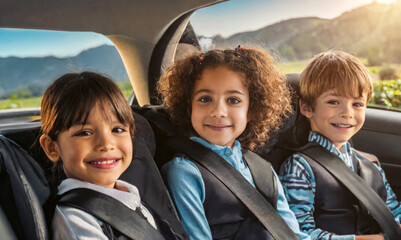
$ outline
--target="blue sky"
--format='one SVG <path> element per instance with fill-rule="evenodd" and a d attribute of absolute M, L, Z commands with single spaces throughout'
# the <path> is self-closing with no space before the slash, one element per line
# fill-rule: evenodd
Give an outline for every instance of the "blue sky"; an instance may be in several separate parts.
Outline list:
<path fill-rule="evenodd" d="M 284 20 L 297 17 L 311 16 L 315 16 L 323 18 L 334 18 L 346 11 L 371 2 L 374 0 L 232 0 L 196 11 L 191 18 L 192 25 L 198 35 L 212 36 L 220 34 L 226 37 L 238 32 L 256 30 L 265 26 Z M 101 35 L 93 33 L 45 31 L 8 29 L 0 29 L 0 57 L 17 56 L 17 57 L 46 56 L 50 55 L 59 57 L 74 56 L 83 50 L 105 44 L 112 44 L 107 38 Z"/>

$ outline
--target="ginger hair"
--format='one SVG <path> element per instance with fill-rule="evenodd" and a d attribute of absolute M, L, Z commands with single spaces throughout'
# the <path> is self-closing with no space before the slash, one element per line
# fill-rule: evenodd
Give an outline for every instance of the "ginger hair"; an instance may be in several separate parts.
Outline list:
<path fill-rule="evenodd" d="M 300 91 L 301 99 L 307 104 L 313 108 L 316 100 L 323 92 L 334 89 L 336 93 L 342 96 L 357 98 L 362 96 L 366 91 L 367 95 L 367 101 L 368 103 L 372 95 L 372 80 L 369 74 L 369 70 L 364 66 L 362 62 L 355 57 L 347 53 L 339 51 L 328 51 L 316 55 L 301 74 L 300 79 Z"/>

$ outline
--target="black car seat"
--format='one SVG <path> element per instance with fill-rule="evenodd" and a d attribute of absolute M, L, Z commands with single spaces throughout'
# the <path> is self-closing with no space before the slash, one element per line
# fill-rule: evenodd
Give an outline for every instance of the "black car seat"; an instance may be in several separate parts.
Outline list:
<path fill-rule="evenodd" d="M 0 202 L 6 218 L 12 228 L 12 230 L 18 239 L 48 239 L 49 237 L 44 213 L 50 196 L 50 189 L 44 169 L 40 165 L 25 149 L 12 140 L 0 134 L 0 171 L 1 179 L 0 183 L 2 193 L 0 198 Z M 8 131 L 9 136 L 19 138 L 25 131 L 29 134 L 37 129 L 21 129 L 17 131 Z M 35 142 L 27 136 L 25 144 Z"/>
<path fill-rule="evenodd" d="M 298 103 L 299 97 L 299 74 L 287 74 L 286 77 L 287 85 L 291 92 L 291 103 L 293 110 L 286 122 L 280 128 L 277 133 L 273 134 L 265 146 L 258 150 L 259 154 L 266 159 L 271 162 L 276 172 L 278 172 L 282 163 L 296 151 L 296 149 L 307 144 L 308 136 L 310 129 L 310 125 L 307 119 L 300 114 Z"/>
<path fill-rule="evenodd" d="M 1 209 L 4 213 L 0 223 L 0 227 L 10 230 L 9 238 L 13 239 L 14 235 L 19 239 L 51 239 L 50 225 L 54 206 L 53 198 L 59 181 L 50 183 L 52 164 L 45 155 L 38 142 L 41 127 L 36 127 L 14 130 L 0 131 L 0 184 L 2 191 L 0 198 Z M 175 209 L 153 159 L 156 145 L 153 132 L 146 120 L 141 116 L 134 113 L 136 128 L 133 144 L 134 158 L 126 172 L 120 178 L 138 187 L 143 202 L 160 220 L 160 232 L 165 233 L 166 239 L 173 238 L 186 239 L 188 238 L 180 223 Z M 172 231 L 175 236 L 170 236 Z"/>

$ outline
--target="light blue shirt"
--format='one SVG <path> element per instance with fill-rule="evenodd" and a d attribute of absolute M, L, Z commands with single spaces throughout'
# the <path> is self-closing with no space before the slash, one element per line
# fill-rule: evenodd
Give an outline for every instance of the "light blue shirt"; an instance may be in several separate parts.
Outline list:
<path fill-rule="evenodd" d="M 284 188 L 291 210 L 295 213 L 302 231 L 308 233 L 312 239 L 333 240 L 354 240 L 356 235 L 337 235 L 335 234 L 316 227 L 313 213 L 314 209 L 314 202 L 316 187 L 315 177 L 311 168 L 307 161 L 300 154 L 293 154 L 283 165 L 280 171 L 280 179 Z M 312 131 L 309 135 L 309 142 L 315 142 L 328 150 L 333 154 L 343 160 L 346 165 L 352 170 L 354 169 L 352 162 L 352 150 L 351 145 L 347 142 L 343 144 L 340 151 L 326 138 L 318 133 Z M 386 204 L 390 209 L 395 217 L 396 222 L 400 225 L 401 213 L 401 205 L 397 200 L 395 195 L 386 179 L 384 172 L 380 167 L 375 164 L 373 165 L 380 171 L 387 194 Z"/>
<path fill-rule="evenodd" d="M 181 157 L 176 157 L 162 167 L 162 173 L 166 180 L 178 211 L 181 217 L 182 225 L 192 240 L 198 239 L 201 240 L 212 239 L 211 231 L 207 220 L 203 206 L 205 199 L 205 186 L 200 172 L 196 165 L 188 159 Z M 191 139 L 211 149 L 222 157 L 236 169 L 254 186 L 252 176 L 248 167 L 243 161 L 240 143 L 235 141 L 233 148 L 211 144 L 202 138 L 198 137 L 192 137 Z M 278 184 L 278 194 L 277 211 L 295 233 L 303 240 L 310 239 L 309 236 L 301 232 L 294 214 L 290 209 L 288 204 L 282 187 L 274 170 L 272 169 Z"/>

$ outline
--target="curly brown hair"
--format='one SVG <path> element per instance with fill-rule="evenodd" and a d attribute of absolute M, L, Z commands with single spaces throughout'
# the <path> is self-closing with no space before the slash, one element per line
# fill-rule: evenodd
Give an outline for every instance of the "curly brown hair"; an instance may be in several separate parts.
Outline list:
<path fill-rule="evenodd" d="M 258 147 L 261 147 L 270 138 L 269 134 L 275 132 L 281 126 L 292 110 L 290 103 L 290 92 L 286 86 L 284 80 L 284 76 L 279 73 L 275 67 L 274 60 L 268 52 L 262 49 L 256 48 L 248 48 L 241 47 L 234 49 L 217 49 L 211 50 L 205 53 L 199 52 L 193 54 L 177 62 L 165 72 L 158 82 L 157 89 L 164 99 L 164 105 L 169 112 L 173 122 L 181 132 L 186 133 L 193 130 L 191 123 L 191 104 L 195 82 L 200 79 L 202 74 L 205 69 L 214 69 L 220 66 L 224 66 L 231 70 L 240 74 L 245 80 L 245 85 L 249 90 L 250 103 L 249 107 L 250 119 L 245 130 L 237 139 L 241 144 L 243 148 L 254 150 Z"/>

